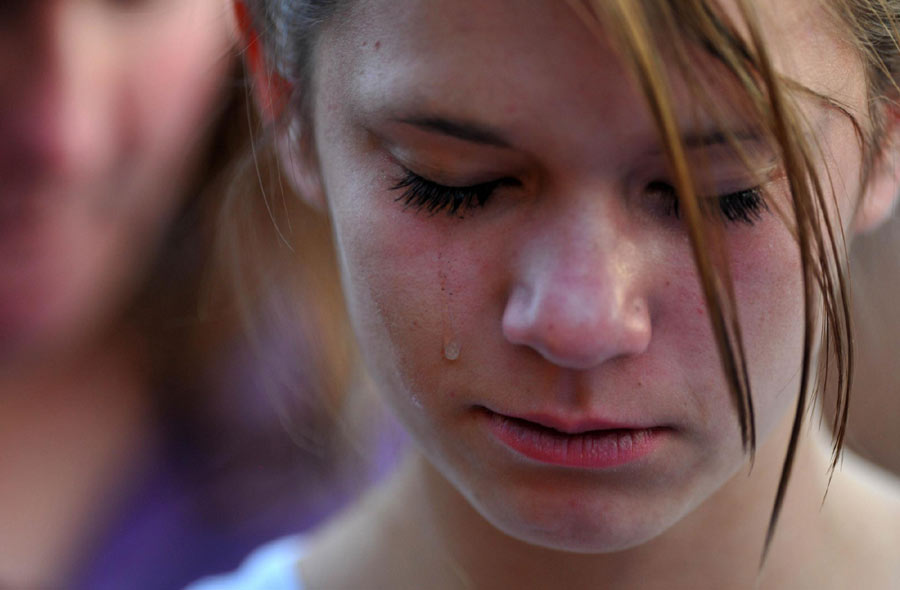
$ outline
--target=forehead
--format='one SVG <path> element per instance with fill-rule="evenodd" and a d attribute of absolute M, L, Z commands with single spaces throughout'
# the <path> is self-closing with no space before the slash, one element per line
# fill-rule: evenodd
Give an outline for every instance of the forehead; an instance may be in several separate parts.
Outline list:
<path fill-rule="evenodd" d="M 609 78 L 625 74 L 607 51 L 599 51 L 597 41 L 563 1 L 457 0 L 364 0 L 332 30 L 331 41 L 324 64 L 341 68 L 349 97 L 372 103 L 389 98 L 392 103 L 425 102 L 464 108 L 473 98 L 472 91 L 478 91 L 478 99 L 494 104 L 502 110 L 513 110 L 527 98 L 539 102 L 547 95 L 573 90 L 569 97 L 574 100 L 588 91 L 585 84 L 570 90 L 572 72 L 605 72 Z M 556 79 L 556 89 L 545 83 Z"/>
<path fill-rule="evenodd" d="M 644 103 L 609 41 L 589 30 L 565 0 L 361 0 L 325 33 L 318 66 L 322 80 L 327 79 L 346 104 L 361 111 L 449 110 L 463 118 L 490 119 L 513 129 L 546 117 L 549 112 L 577 114 L 566 121 L 558 116 L 552 124 L 566 126 L 565 132 L 572 137 L 622 122 L 625 132 L 643 133 L 637 113 Z M 780 3 L 775 0 L 755 1 L 769 49 L 779 71 L 813 89 L 852 105 L 863 101 L 862 72 L 847 63 L 852 53 L 841 44 L 819 0 Z M 725 12 L 734 15 L 738 11 L 732 0 L 722 2 Z M 723 102 L 728 94 L 722 89 Z"/>

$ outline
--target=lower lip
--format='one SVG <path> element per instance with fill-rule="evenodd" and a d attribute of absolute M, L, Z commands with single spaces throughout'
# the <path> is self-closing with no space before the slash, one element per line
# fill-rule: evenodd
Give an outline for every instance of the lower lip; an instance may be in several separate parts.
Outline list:
<path fill-rule="evenodd" d="M 607 469 L 628 464 L 648 455 L 657 447 L 666 428 L 597 430 L 574 434 L 565 433 L 527 421 L 490 413 L 488 417 L 489 428 L 498 440 L 514 451 L 531 459 L 544 463 L 562 466 L 590 469 Z"/>

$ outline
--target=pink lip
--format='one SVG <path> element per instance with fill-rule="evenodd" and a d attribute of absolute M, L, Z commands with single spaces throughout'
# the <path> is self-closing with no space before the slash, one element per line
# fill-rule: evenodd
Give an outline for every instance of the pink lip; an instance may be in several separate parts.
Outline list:
<path fill-rule="evenodd" d="M 603 420 L 588 419 L 571 422 L 544 415 L 525 417 L 513 417 L 488 411 L 486 412 L 488 428 L 499 441 L 514 451 L 531 459 L 544 463 L 563 466 L 592 469 L 606 469 L 621 466 L 635 461 L 649 454 L 657 448 L 668 428 L 662 427 L 640 427 L 615 423 Z"/>

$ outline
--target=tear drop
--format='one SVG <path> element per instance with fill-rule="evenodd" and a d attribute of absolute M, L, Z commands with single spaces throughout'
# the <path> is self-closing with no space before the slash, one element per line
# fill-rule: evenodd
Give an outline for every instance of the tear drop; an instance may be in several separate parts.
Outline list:
<path fill-rule="evenodd" d="M 455 361 L 459 358 L 461 350 L 461 345 L 455 340 L 452 339 L 445 341 L 443 353 L 445 358 L 450 361 Z"/>

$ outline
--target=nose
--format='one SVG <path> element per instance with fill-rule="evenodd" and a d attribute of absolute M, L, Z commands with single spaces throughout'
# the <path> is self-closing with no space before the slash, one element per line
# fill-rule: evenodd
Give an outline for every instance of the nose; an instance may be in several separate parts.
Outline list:
<path fill-rule="evenodd" d="M 110 56 L 104 55 L 102 19 L 90 9 L 91 3 L 50 0 L 26 5 L 12 12 L 15 24 L 4 23 L 4 39 L 0 44 L 0 158 L 0 165 L 9 176 L 44 179 L 70 179 L 71 174 L 88 174 L 103 156 L 104 112 L 109 117 L 110 105 L 106 103 L 104 80 L 101 75 Z"/>
<path fill-rule="evenodd" d="M 642 353 L 649 345 L 651 337 L 651 315 L 645 290 L 646 257 L 630 235 L 622 215 L 612 213 L 608 208 L 589 207 L 587 211 L 564 216 L 545 223 L 523 244 L 518 257 L 514 281 L 507 298 L 502 320 L 503 335 L 511 343 L 531 348 L 547 360 L 562 367 L 578 370 L 588 370 L 612 359 Z"/>

